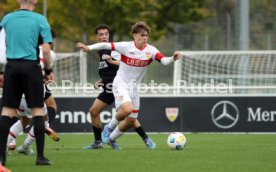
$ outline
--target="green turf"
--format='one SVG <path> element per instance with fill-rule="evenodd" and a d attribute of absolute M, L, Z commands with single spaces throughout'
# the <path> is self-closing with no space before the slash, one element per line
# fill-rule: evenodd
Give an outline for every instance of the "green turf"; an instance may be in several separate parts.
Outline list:
<path fill-rule="evenodd" d="M 135 134 L 130 134 L 122 137 L 117 141 L 124 150 L 118 151 L 113 150 L 107 145 L 103 150 L 83 150 L 82 147 L 91 143 L 91 135 L 70 135 L 61 135 L 61 142 L 54 142 L 46 138 L 46 155 L 50 160 L 54 162 L 54 166 L 45 166 L 39 167 L 34 165 L 35 160 L 35 156 L 28 156 L 19 154 L 15 152 L 7 158 L 7 167 L 14 172 L 98 172 L 234 172 L 276 172 L 276 135 L 256 134 L 186 134 L 188 144 L 182 151 L 174 151 L 169 149 L 166 144 L 167 134 L 156 134 L 150 135 L 157 144 L 156 150 L 148 150 L 139 137 Z M 19 144 L 23 140 L 23 136 L 19 136 L 17 143 Z"/>

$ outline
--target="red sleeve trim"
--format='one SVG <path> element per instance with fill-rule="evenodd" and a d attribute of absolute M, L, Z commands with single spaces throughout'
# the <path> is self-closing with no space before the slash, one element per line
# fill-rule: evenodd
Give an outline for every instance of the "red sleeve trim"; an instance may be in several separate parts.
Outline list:
<path fill-rule="evenodd" d="M 157 54 L 156 52 L 155 59 L 159 61 L 164 57 L 166 56 L 161 53 L 159 51 Z"/>
<path fill-rule="evenodd" d="M 9 134 L 11 136 L 14 138 L 16 138 L 15 134 L 14 133 L 10 131 Z"/>

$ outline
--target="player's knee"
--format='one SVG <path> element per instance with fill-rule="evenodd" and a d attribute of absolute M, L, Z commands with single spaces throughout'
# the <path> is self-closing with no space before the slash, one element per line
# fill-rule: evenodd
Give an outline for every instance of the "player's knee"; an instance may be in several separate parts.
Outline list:
<path fill-rule="evenodd" d="M 97 118 L 99 115 L 99 110 L 97 108 L 93 107 L 91 107 L 90 110 L 89 110 L 92 118 Z"/>
<path fill-rule="evenodd" d="M 131 126 L 134 126 L 135 124 L 136 118 L 133 118 L 130 117 L 126 118 L 127 123 Z"/>
<path fill-rule="evenodd" d="M 122 106 L 121 109 L 123 113 L 123 115 L 124 113 L 126 117 L 130 114 L 131 114 L 133 110 L 133 106 L 129 106 L 131 105 L 127 106 Z"/>

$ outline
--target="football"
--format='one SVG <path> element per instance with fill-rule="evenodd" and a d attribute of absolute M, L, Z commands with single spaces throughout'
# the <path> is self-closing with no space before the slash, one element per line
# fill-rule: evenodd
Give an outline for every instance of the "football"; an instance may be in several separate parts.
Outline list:
<path fill-rule="evenodd" d="M 174 150 L 181 150 L 183 149 L 187 142 L 186 138 L 182 133 L 178 132 L 172 132 L 174 133 L 170 133 L 169 137 L 168 135 L 167 143 L 169 147 L 170 148 Z"/>

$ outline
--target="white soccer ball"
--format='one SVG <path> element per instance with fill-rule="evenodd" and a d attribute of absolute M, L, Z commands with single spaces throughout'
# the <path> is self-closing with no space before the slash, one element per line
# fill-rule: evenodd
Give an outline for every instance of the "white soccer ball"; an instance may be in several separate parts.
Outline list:
<path fill-rule="evenodd" d="M 167 143 L 170 148 L 174 150 L 182 150 L 186 144 L 187 142 L 186 138 L 182 133 L 178 132 L 172 132 L 174 133 L 170 133 L 169 137 L 168 135 Z"/>

